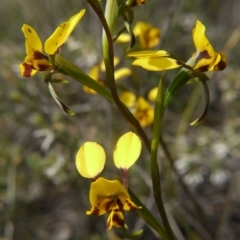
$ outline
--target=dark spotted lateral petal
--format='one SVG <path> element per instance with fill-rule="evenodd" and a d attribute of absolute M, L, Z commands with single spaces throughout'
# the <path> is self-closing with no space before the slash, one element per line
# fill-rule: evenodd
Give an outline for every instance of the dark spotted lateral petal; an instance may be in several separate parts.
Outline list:
<path fill-rule="evenodd" d="M 124 216 L 122 211 L 117 209 L 116 210 L 112 210 L 109 215 L 107 223 L 107 230 L 110 230 L 113 226 L 119 228 L 123 228 L 124 226 Z"/>
<path fill-rule="evenodd" d="M 33 67 L 33 66 L 25 62 L 23 62 L 20 66 L 20 72 L 23 77 L 29 77 L 33 76 L 36 72 L 36 71 Z"/>

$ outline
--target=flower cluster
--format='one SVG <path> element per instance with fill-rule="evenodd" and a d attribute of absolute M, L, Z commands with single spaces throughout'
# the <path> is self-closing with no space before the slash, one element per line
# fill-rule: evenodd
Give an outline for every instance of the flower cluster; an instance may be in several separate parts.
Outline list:
<path fill-rule="evenodd" d="M 172 69 L 180 67 L 186 67 L 190 68 L 195 72 L 215 71 L 219 70 L 223 70 L 226 66 L 226 56 L 222 53 L 216 52 L 205 35 L 205 26 L 197 19 L 196 25 L 192 32 L 192 36 L 194 44 L 196 48 L 196 51 L 187 63 L 176 58 L 166 51 L 164 50 L 157 50 L 147 51 L 133 52 L 128 54 L 129 57 L 133 57 L 138 58 L 133 62 L 133 66 L 134 65 L 140 66 L 148 70 L 153 71 L 158 71 Z"/>
<path fill-rule="evenodd" d="M 109 230 L 113 227 L 122 228 L 124 227 L 124 211 L 128 211 L 140 209 L 142 207 L 135 205 L 131 200 L 127 188 L 127 177 L 126 172 L 136 161 L 140 155 L 141 147 L 141 142 L 138 136 L 132 132 L 129 132 L 121 136 L 116 145 L 113 156 L 115 166 L 121 170 L 123 174 L 123 178 L 124 186 L 119 180 L 109 180 L 98 176 L 104 168 L 106 157 L 104 149 L 98 144 L 94 142 L 86 142 L 80 148 L 76 156 L 76 166 L 78 171 L 83 177 L 92 179 L 89 196 L 92 209 L 86 212 L 87 215 L 94 215 L 98 216 L 109 212 L 107 223 L 107 230 Z"/>

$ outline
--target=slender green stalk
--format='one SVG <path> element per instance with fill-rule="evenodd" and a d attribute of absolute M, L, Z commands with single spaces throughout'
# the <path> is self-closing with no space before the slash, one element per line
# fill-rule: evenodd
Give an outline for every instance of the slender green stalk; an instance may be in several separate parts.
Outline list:
<path fill-rule="evenodd" d="M 153 135 L 151 145 L 151 172 L 153 188 L 153 191 L 156 203 L 159 211 L 162 218 L 163 224 L 166 230 L 169 239 L 173 240 L 175 238 L 170 225 L 168 221 L 167 215 L 165 210 L 163 201 L 162 197 L 162 193 L 160 177 L 158 165 L 157 161 L 157 157 L 159 142 L 162 126 L 163 110 L 163 80 L 161 79 L 159 83 L 158 91 L 155 104 L 154 115 Z"/>
<path fill-rule="evenodd" d="M 173 171 L 177 177 L 179 183 L 186 194 L 193 205 L 197 213 L 198 217 L 199 220 L 204 227 L 208 232 L 210 234 L 209 239 L 212 239 L 213 234 L 209 226 L 208 221 L 203 209 L 198 201 L 189 189 L 187 185 L 185 183 L 181 176 L 178 172 L 174 164 L 174 162 L 170 153 L 167 147 L 167 146 L 162 138 L 160 138 L 160 144 L 167 159 L 168 160 Z"/>
<path fill-rule="evenodd" d="M 181 177 L 178 172 L 171 157 L 170 153 L 167 148 L 167 147 L 164 143 L 163 139 L 160 139 L 160 144 L 166 156 L 170 163 L 170 165 L 172 169 L 177 177 L 180 184 L 192 203 L 195 208 L 196 211 L 202 224 L 205 228 L 211 235 L 211 230 L 209 229 L 209 225 L 206 223 L 208 222 L 203 210 L 201 206 L 198 202 L 197 200 L 191 192 Z M 163 115 L 169 103 L 178 90 L 180 90 L 190 79 L 194 77 L 191 72 L 191 71 L 188 70 L 183 68 L 175 77 L 168 87 L 164 95 L 163 108 L 162 116 Z"/>
<path fill-rule="evenodd" d="M 87 0 L 94 10 L 99 18 L 103 26 L 104 30 L 102 40 L 103 49 L 103 53 L 106 71 L 108 81 L 110 90 L 115 103 L 120 112 L 124 118 L 133 128 L 139 134 L 146 146 L 150 153 L 150 144 L 149 140 L 138 121 L 133 115 L 128 113 L 119 99 L 117 92 L 115 83 L 114 70 L 114 63 L 113 58 L 114 54 L 113 47 L 113 42 L 111 32 L 113 31 L 116 18 L 115 20 L 117 9 L 116 0 L 107 1 L 106 6 L 105 16 L 100 8 L 95 5 L 94 0 Z"/>
<path fill-rule="evenodd" d="M 135 204 L 142 207 L 138 212 L 140 215 L 148 225 L 154 229 L 162 238 L 162 239 L 167 240 L 171 240 L 168 236 L 165 229 L 161 224 L 153 215 L 144 205 L 139 199 L 132 191 L 130 188 L 128 191 L 131 197 L 131 198 Z"/>
<path fill-rule="evenodd" d="M 182 68 L 171 82 L 166 90 L 165 95 L 164 93 L 163 111 L 163 113 L 166 109 L 169 103 L 178 90 L 180 90 L 192 77 L 189 72 L 189 70 Z"/>

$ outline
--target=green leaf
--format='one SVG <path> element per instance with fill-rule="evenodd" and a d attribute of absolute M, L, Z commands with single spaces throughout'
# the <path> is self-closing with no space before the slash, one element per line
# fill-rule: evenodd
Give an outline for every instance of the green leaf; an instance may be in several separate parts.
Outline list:
<path fill-rule="evenodd" d="M 163 113 L 166 109 L 166 108 L 171 100 L 178 91 L 193 77 L 189 71 L 187 69 L 183 68 L 183 70 L 182 68 L 171 82 L 166 90 L 164 95 L 163 106 Z"/>
<path fill-rule="evenodd" d="M 165 240 L 169 239 L 167 236 L 166 231 L 164 227 L 155 217 L 146 207 L 140 200 L 131 190 L 132 189 L 128 189 L 128 191 L 130 195 L 132 201 L 137 205 L 142 207 L 142 208 L 138 210 L 138 212 L 142 219 L 152 228 L 161 236 L 163 240 Z"/>
<path fill-rule="evenodd" d="M 141 230 L 136 230 L 138 231 L 131 232 L 125 227 L 121 229 L 123 230 L 121 231 L 124 238 L 131 239 L 136 239 L 140 237 L 141 237 L 141 236 L 143 232 L 142 228 Z"/>
<path fill-rule="evenodd" d="M 69 83 L 69 81 L 64 79 L 50 79 L 49 82 L 54 83 L 67 84 Z"/>
<path fill-rule="evenodd" d="M 63 109 L 63 111 L 70 115 L 75 115 L 75 113 L 67 106 L 63 103 L 57 95 L 52 86 L 50 82 L 48 82 L 48 87 L 51 94 L 56 103 L 58 104 L 61 109 Z"/>
<path fill-rule="evenodd" d="M 75 80 L 84 85 L 94 90 L 99 94 L 111 101 L 113 101 L 110 91 L 106 88 L 90 77 L 80 69 L 71 62 L 68 60 L 59 55 L 57 55 L 56 54 L 55 61 L 59 69 L 58 70 L 62 73 L 71 77 Z"/>
<path fill-rule="evenodd" d="M 135 44 L 136 40 L 135 41 L 135 37 L 132 30 L 131 25 L 131 19 L 129 19 L 128 15 L 125 13 L 123 13 L 122 16 L 124 20 L 124 24 L 126 28 L 126 29 L 128 32 L 131 38 L 131 39 L 130 43 L 129 48 L 133 48 Z"/>
<path fill-rule="evenodd" d="M 199 117 L 190 124 L 192 126 L 198 125 L 199 124 L 204 120 L 207 115 L 208 108 L 210 99 L 210 97 L 208 85 L 205 79 L 206 78 L 203 78 L 199 77 L 201 83 L 202 83 L 204 91 L 204 104 L 205 102 L 204 110 L 200 117 Z"/>

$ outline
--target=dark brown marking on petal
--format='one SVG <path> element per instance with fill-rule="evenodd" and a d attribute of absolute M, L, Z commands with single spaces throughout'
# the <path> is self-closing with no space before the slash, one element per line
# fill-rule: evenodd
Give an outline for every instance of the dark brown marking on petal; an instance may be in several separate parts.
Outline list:
<path fill-rule="evenodd" d="M 216 70 L 221 70 L 225 69 L 227 65 L 225 61 L 222 60 L 215 66 Z"/>
<path fill-rule="evenodd" d="M 199 72 L 204 72 L 208 71 L 208 69 L 209 65 L 205 65 L 205 66 L 200 67 L 196 70 Z"/>
<path fill-rule="evenodd" d="M 107 221 L 107 230 L 110 230 L 111 228 L 110 221 Z"/>
<path fill-rule="evenodd" d="M 112 210 L 112 205 L 114 200 L 109 200 L 107 204 L 106 205 L 106 209 L 104 209 L 108 212 Z"/>
<path fill-rule="evenodd" d="M 24 62 L 22 65 L 24 68 L 23 76 L 26 77 L 31 77 L 31 72 L 32 72 L 34 68 L 30 65 L 28 63 Z"/>
<path fill-rule="evenodd" d="M 117 202 L 117 204 L 120 210 L 124 209 L 123 208 L 123 205 L 121 201 L 118 199 Z"/>
<path fill-rule="evenodd" d="M 182 65 L 182 63 L 180 61 L 176 60 L 176 62 L 178 65 Z"/>
<path fill-rule="evenodd" d="M 140 209 L 143 207 L 134 205 L 133 204 L 131 201 L 127 200 L 125 201 L 131 212 L 131 210 L 134 210 Z"/>
<path fill-rule="evenodd" d="M 132 204 L 129 200 L 127 200 L 125 201 L 131 212 L 131 210 L 135 210 L 138 209 L 134 206 Z"/>
<path fill-rule="evenodd" d="M 49 57 L 43 53 L 39 51 L 33 51 L 33 57 L 35 60 L 39 60 L 44 59 L 49 60 Z"/>
<path fill-rule="evenodd" d="M 96 207 L 95 207 L 92 212 L 91 214 L 94 215 L 98 216 L 100 212 L 100 209 Z"/>
<path fill-rule="evenodd" d="M 123 227 L 124 225 L 124 219 L 122 219 L 120 218 L 118 213 L 119 211 L 120 210 L 115 210 L 112 217 L 112 221 L 116 223 L 118 224 L 116 225 L 120 225 L 118 226 Z"/>
<path fill-rule="evenodd" d="M 28 27 L 28 31 L 31 33 L 32 33 L 30 29 Z"/>
<path fill-rule="evenodd" d="M 208 52 L 209 51 L 205 50 L 203 51 L 198 53 L 198 55 L 196 59 L 196 63 L 197 62 L 202 59 L 210 59 L 211 57 Z"/>
<path fill-rule="evenodd" d="M 39 71 L 45 71 L 49 70 L 49 67 L 51 66 L 42 64 L 37 64 L 39 69 Z"/>
<path fill-rule="evenodd" d="M 136 7 L 134 6 L 145 4 L 145 0 L 142 0 L 138 1 L 136 0 L 132 2 L 130 6 L 131 7 Z"/>
<path fill-rule="evenodd" d="M 131 209 L 132 205 L 128 199 L 125 200 L 125 201 L 127 205 L 128 205 Z"/>

